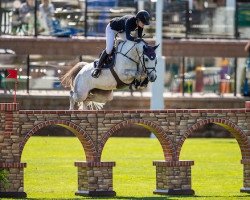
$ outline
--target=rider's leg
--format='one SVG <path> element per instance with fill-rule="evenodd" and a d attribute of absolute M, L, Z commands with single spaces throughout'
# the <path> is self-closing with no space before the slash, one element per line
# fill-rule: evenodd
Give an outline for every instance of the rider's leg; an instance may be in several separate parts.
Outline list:
<path fill-rule="evenodd" d="M 114 44 L 115 36 L 117 33 L 117 32 L 111 29 L 110 24 L 108 24 L 106 28 L 106 50 L 107 54 L 111 54 L 113 49 Z"/>
<path fill-rule="evenodd" d="M 108 24 L 106 28 L 106 48 L 102 53 L 99 60 L 97 68 L 92 72 L 92 77 L 97 78 L 98 78 L 101 72 L 101 68 L 103 64 L 103 63 L 109 54 L 111 54 L 113 48 L 114 42 L 116 31 L 112 30 L 110 26 L 110 24 Z"/>
<path fill-rule="evenodd" d="M 101 70 L 103 63 L 106 59 L 108 55 L 106 52 L 106 50 L 104 50 L 101 55 L 99 59 L 98 64 L 94 71 L 92 73 L 92 77 L 97 78 L 98 78 L 101 72 Z"/>

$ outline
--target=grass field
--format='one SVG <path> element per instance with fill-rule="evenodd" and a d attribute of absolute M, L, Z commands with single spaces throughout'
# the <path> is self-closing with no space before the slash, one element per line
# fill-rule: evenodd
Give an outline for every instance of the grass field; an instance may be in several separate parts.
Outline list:
<path fill-rule="evenodd" d="M 204 199 L 250 199 L 250 194 L 241 193 L 239 192 L 242 185 L 242 170 L 243 166 L 240 164 L 241 156 L 239 147 L 235 139 L 188 139 L 184 144 L 181 154 L 181 160 L 194 160 L 195 164 L 192 168 L 192 189 L 195 190 L 196 196 L 192 197 L 161 196 L 152 194 L 155 189 L 155 168 L 152 164 L 152 160 L 163 160 L 163 155 L 160 144 L 157 139 L 123 138 L 111 138 L 105 147 L 102 161 L 116 161 L 116 166 L 114 169 L 114 190 L 117 194 L 117 199 L 193 199 L 197 200 Z M 32 137 L 26 145 L 22 157 L 22 161 L 27 163 L 24 180 L 24 189 L 29 198 L 35 199 L 42 198 L 72 199 L 81 198 L 74 195 L 77 188 L 77 171 L 74 165 L 74 161 L 86 160 L 80 143 L 76 138 L 72 137 L 63 138 L 47 137 Z"/>

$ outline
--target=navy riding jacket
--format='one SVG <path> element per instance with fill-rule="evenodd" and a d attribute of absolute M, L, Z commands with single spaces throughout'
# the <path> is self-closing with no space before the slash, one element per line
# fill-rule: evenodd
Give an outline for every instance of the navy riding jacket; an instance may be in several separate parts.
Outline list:
<path fill-rule="evenodd" d="M 136 38 L 130 35 L 131 31 L 133 31 L 137 29 L 138 33 L 138 37 L 141 38 L 142 38 L 142 36 L 143 28 L 137 26 L 136 20 L 137 20 L 135 16 L 131 15 L 126 15 L 122 17 L 119 17 L 115 18 L 110 21 L 110 25 L 111 29 L 116 31 L 120 33 L 121 33 L 125 32 L 127 40 L 134 41 Z"/>

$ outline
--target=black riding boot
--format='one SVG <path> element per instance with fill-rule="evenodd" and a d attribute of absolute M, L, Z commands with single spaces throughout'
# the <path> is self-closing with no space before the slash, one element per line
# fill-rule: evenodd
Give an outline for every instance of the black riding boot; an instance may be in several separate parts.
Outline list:
<path fill-rule="evenodd" d="M 96 67 L 92 73 L 92 77 L 97 78 L 98 78 L 101 72 L 101 69 L 103 65 L 103 63 L 106 59 L 108 55 L 106 52 L 106 50 L 104 50 L 101 55 L 99 59 L 97 67 Z"/>

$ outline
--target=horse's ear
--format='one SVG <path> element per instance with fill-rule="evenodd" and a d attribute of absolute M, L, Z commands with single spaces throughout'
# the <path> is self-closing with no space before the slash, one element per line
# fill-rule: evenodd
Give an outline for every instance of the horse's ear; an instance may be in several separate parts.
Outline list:
<path fill-rule="evenodd" d="M 153 47 L 155 51 L 159 46 L 161 44 L 159 44 Z"/>

